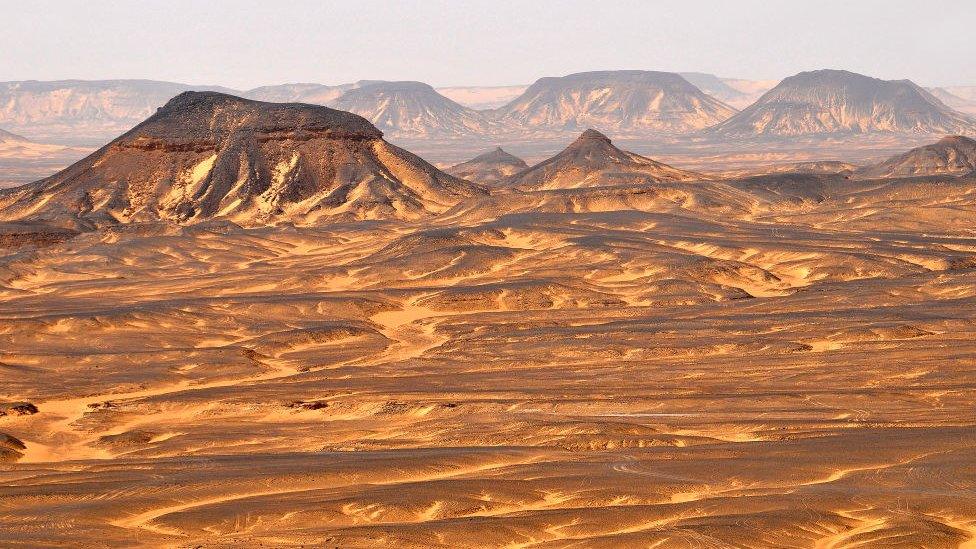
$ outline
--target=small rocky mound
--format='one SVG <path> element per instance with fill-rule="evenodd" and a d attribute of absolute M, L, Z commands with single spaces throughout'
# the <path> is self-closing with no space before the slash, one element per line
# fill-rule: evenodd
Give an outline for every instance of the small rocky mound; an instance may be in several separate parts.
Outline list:
<path fill-rule="evenodd" d="M 627 185 L 661 182 L 700 180 L 704 178 L 701 174 L 679 169 L 630 152 L 624 151 L 614 146 L 609 138 L 596 130 L 588 129 L 574 142 L 558 154 L 509 178 L 506 185 L 525 190 L 540 190 Z"/>
<path fill-rule="evenodd" d="M 0 403 L 0 417 L 5 416 L 15 416 L 32 415 L 38 413 L 38 409 L 35 405 L 28 402 L 9 402 L 5 403 Z"/>
<path fill-rule="evenodd" d="M 882 133 L 967 133 L 976 131 L 976 122 L 945 105 L 930 93 L 909 80 L 888 81 L 840 70 L 820 70 L 800 73 L 785 79 L 749 107 L 727 120 L 708 129 L 707 133 L 723 137 L 790 136 L 806 135 Z"/>
<path fill-rule="evenodd" d="M 125 451 L 143 447 L 151 443 L 151 441 L 157 437 L 157 433 L 138 429 L 112 435 L 107 435 L 100 437 L 96 443 L 97 445 L 108 447 L 116 451 Z"/>
<path fill-rule="evenodd" d="M 525 161 L 505 151 L 500 146 L 493 150 L 477 156 L 472 159 L 449 168 L 445 171 L 450 174 L 469 181 L 484 185 L 491 185 L 528 168 Z"/>
<path fill-rule="evenodd" d="M 933 144 L 915 148 L 877 164 L 858 170 L 857 176 L 867 178 L 884 178 L 938 175 L 966 175 L 976 170 L 976 140 L 963 136 L 956 135 L 946 137 Z"/>
<path fill-rule="evenodd" d="M 594 126 L 609 129 L 619 133 L 672 132 L 691 132 L 711 126 L 732 116 L 736 110 L 717 99 L 706 94 L 677 73 L 632 70 L 583 72 L 560 77 L 541 78 L 529 87 L 521 96 L 496 111 L 496 116 L 502 121 L 519 127 L 575 131 Z"/>

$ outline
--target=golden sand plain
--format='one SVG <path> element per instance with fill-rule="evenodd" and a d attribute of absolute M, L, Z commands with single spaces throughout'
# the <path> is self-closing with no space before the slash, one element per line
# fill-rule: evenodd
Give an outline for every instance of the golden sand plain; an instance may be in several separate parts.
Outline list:
<path fill-rule="evenodd" d="M 550 191 L 485 199 L 424 222 L 362 222 L 310 227 L 240 228 L 223 222 L 191 227 L 136 225 L 89 233 L 47 248 L 7 250 L 0 263 L 0 401 L 33 403 L 38 414 L 0 416 L 0 431 L 24 442 L 20 459 L 0 464 L 0 545 L 8 547 L 817 547 L 973 547 L 976 542 L 976 183 L 848 182 L 819 193 L 782 186 L 705 184 L 690 193 L 678 184 L 649 189 Z"/>

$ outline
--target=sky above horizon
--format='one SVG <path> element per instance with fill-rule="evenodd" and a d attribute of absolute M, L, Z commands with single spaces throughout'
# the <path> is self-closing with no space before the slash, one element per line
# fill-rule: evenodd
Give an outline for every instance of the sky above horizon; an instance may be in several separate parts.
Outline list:
<path fill-rule="evenodd" d="M 341 2 L 302 0 L 274 2 L 250 0 L 144 0 L 140 2 L 96 0 L 0 0 L 0 80 L 29 80 L 142 78 L 244 89 L 288 82 L 344 83 L 362 79 L 417 80 L 440 86 L 527 85 L 538 78 L 591 70 L 636 69 L 710 73 L 725 77 L 761 80 L 778 79 L 806 70 L 835 67 L 887 79 L 909 78 L 922 85 L 976 85 L 976 43 L 971 26 L 976 19 L 976 3 L 971 0 L 912 1 L 880 0 L 762 1 L 758 0 L 700 1 L 524 1 L 358 0 Z"/>

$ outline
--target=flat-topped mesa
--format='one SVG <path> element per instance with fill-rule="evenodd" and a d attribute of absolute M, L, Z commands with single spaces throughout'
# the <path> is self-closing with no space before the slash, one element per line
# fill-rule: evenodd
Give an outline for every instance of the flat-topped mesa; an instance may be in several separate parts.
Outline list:
<path fill-rule="evenodd" d="M 942 103 L 929 92 L 908 80 L 883 80 L 847 71 L 825 69 L 800 73 L 785 79 L 749 107 L 725 121 L 707 130 L 711 134 L 727 137 L 819 135 L 878 133 L 968 133 L 976 130 L 976 122 Z"/>
<path fill-rule="evenodd" d="M 520 96 L 493 113 L 499 120 L 525 128 L 541 128 L 553 130 L 578 130 L 592 125 L 622 133 L 669 132 L 685 133 L 700 130 L 729 118 L 736 110 L 703 92 L 676 73 L 633 70 L 584 72 L 560 77 L 548 77 L 537 80 Z"/>
<path fill-rule="evenodd" d="M 701 174 L 679 169 L 627 151 L 617 148 L 607 136 L 593 129 L 587 129 L 572 143 L 558 154 L 511 177 L 506 183 L 510 186 L 525 190 L 539 190 L 610 186 L 675 181 L 692 181 L 704 179 Z"/>
<path fill-rule="evenodd" d="M 521 159 L 509 153 L 500 147 L 496 147 L 495 149 L 474 157 L 471 161 L 509 162 L 520 162 L 525 163 Z"/>
<path fill-rule="evenodd" d="M 381 81 L 368 83 L 347 91 L 332 103 L 334 107 L 361 115 L 392 135 L 405 136 L 462 136 L 488 133 L 498 128 L 498 124 L 489 120 L 481 113 L 457 103 L 440 94 L 428 84 L 412 81 L 390 82 Z"/>
<path fill-rule="evenodd" d="M 314 223 L 324 219 L 412 219 L 444 211 L 466 197 L 484 193 L 483 189 L 442 172 L 416 156 L 384 141 L 382 132 L 358 115 L 317 105 L 264 103 L 214 92 L 186 92 L 175 97 L 146 120 L 95 153 L 51 177 L 23 187 L 0 192 L 0 221 L 41 221 L 77 229 L 106 224 L 160 220 L 189 223 L 220 217 L 244 224 L 262 224 L 279 222 Z"/>

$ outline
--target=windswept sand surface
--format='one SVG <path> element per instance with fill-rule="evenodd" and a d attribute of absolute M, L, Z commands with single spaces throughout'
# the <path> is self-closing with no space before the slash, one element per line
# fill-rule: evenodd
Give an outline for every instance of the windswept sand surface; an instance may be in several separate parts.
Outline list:
<path fill-rule="evenodd" d="M 164 225 L 137 225 L 87 234 L 42 249 L 5 250 L 0 258 L 0 402 L 30 402 L 39 412 L 0 415 L 0 431 L 24 443 L 0 464 L 0 545 L 7 547 L 290 547 L 884 547 L 975 547 L 976 534 L 976 185 L 972 181 L 856 182 L 662 184 L 652 188 L 551 191 L 466 203 L 432 221 L 247 229 L 217 223 L 182 229 Z"/>

